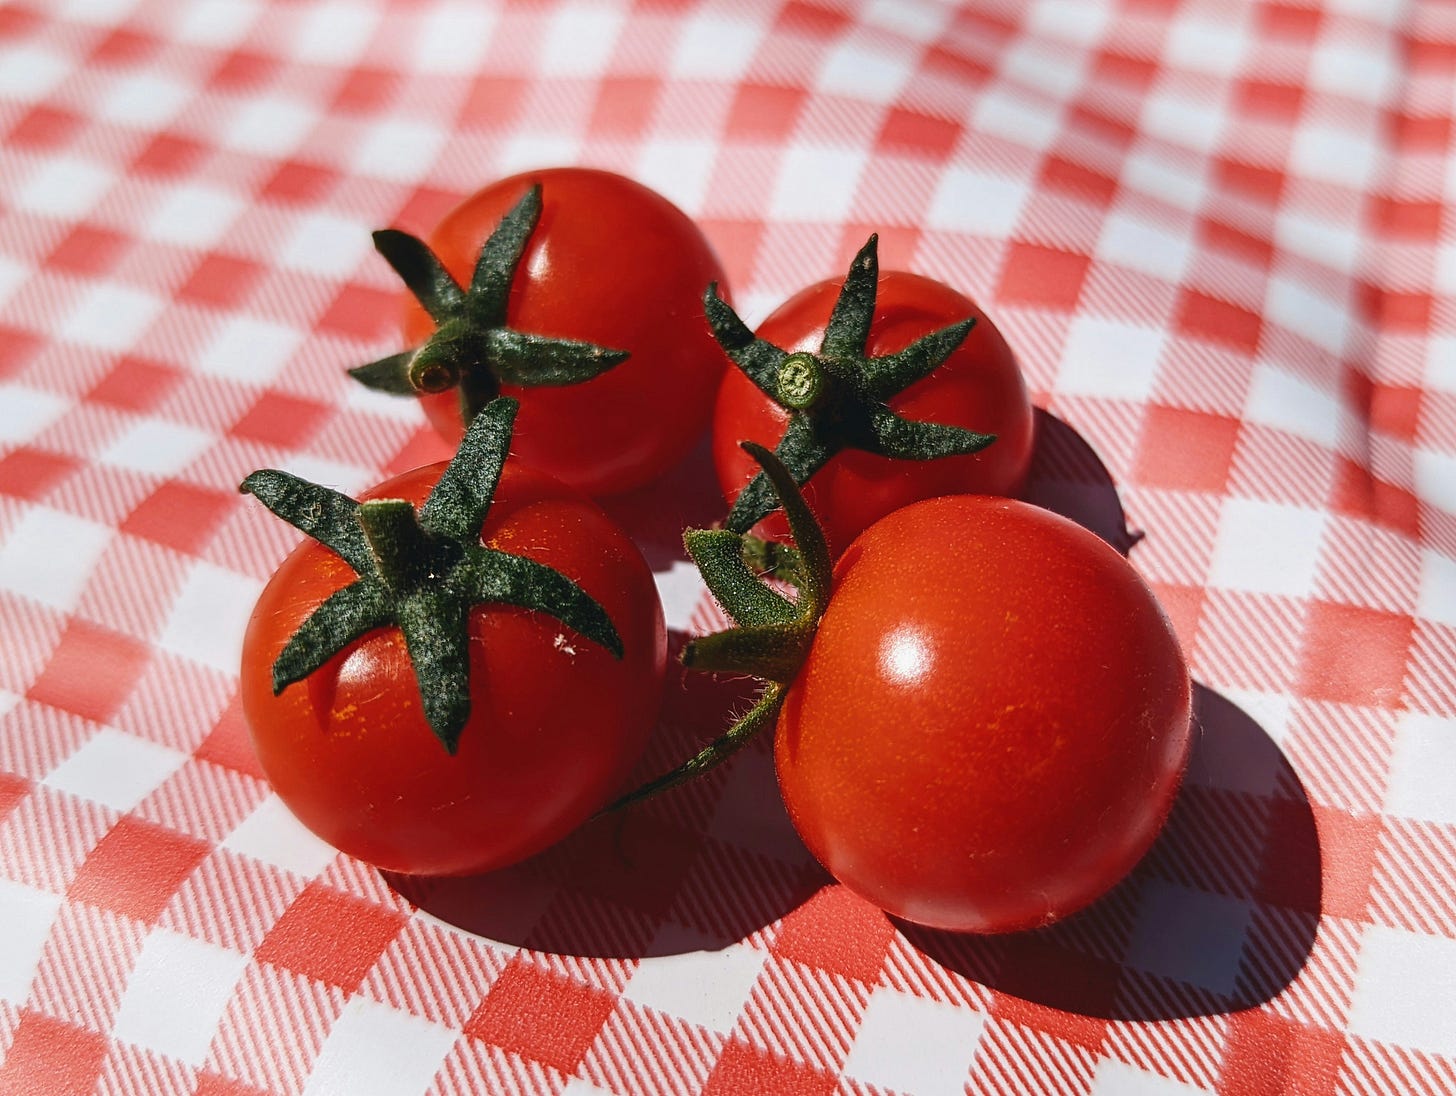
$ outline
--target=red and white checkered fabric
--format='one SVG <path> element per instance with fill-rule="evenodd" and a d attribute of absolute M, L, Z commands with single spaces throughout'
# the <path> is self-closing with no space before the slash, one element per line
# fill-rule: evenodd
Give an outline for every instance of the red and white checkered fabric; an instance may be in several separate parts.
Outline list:
<path fill-rule="evenodd" d="M 659 1093 L 1403 1094 L 1456 1092 L 1456 5 L 1447 0 L 108 0 L 8 0 L 0 12 L 0 1092 L 230 1096 Z M 982 301 L 1009 336 L 1044 411 L 1032 497 L 1121 538 L 1175 620 L 1197 680 L 1201 733 L 1172 824 L 1133 878 L 1084 915 L 1048 932 L 985 940 L 906 930 L 827 881 L 786 827 L 766 750 L 500 876 L 432 885 L 385 879 L 302 832 L 260 777 L 235 700 L 240 634 L 254 597 L 295 534 L 234 490 L 252 468 L 279 466 L 350 491 L 439 452 L 416 406 L 353 386 L 342 369 L 398 348 L 395 283 L 367 236 L 388 223 L 423 231 L 464 192 L 511 171 L 567 162 L 614 168 L 665 193 L 705 225 L 750 322 L 802 285 L 835 274 L 872 229 L 885 263 L 939 277 Z M 681 524 L 719 515 L 702 453 L 653 490 L 611 503 L 650 551 L 677 631 L 713 623 L 676 543 Z M 715 731 L 739 694 L 698 680 L 676 685 L 645 772 Z"/>

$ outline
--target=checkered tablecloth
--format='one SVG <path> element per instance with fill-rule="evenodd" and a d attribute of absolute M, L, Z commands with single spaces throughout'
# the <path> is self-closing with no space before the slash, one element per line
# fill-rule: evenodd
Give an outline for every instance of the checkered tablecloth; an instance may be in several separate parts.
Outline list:
<path fill-rule="evenodd" d="M 0 1093 L 167 1096 L 442 1096 L 465 1093 L 1220 1094 L 1456 1092 L 1456 3 L 1440 0 L 6 0 L 0 22 Z M 244 473 L 272 465 L 351 491 L 443 452 L 416 406 L 353 386 L 342 370 L 399 348 L 396 280 L 370 247 L 371 228 L 424 229 L 470 189 L 515 170 L 560 164 L 609 167 L 662 191 L 704 225 L 750 323 L 804 284 L 837 274 L 870 231 L 880 232 L 882 262 L 944 279 L 988 308 L 1016 350 L 1042 413 L 1031 498 L 1080 519 L 1121 545 L 1169 609 L 1193 666 L 1200 729 L 1189 778 L 1167 831 L 1131 879 L 1086 913 L 1051 931 L 1001 938 L 959 937 L 902 927 L 834 885 L 803 851 L 779 808 L 767 749 L 499 876 L 441 884 L 386 878 L 309 837 L 271 793 L 252 755 L 235 697 L 242 622 L 295 533 L 235 492 Z M 608 502 L 653 562 L 675 636 L 716 623 L 678 544 L 680 528 L 721 514 L 702 450 L 652 488 Z M 744 700 L 740 683 L 674 679 L 644 773 L 684 756 Z"/>

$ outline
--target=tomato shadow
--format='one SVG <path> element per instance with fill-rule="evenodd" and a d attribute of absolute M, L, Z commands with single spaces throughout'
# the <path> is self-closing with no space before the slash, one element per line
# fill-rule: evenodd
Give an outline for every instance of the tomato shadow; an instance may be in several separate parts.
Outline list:
<path fill-rule="evenodd" d="M 938 965 L 998 991 L 1010 1011 L 1043 1009 L 1110 1020 L 1165 1020 L 1232 1012 L 1269 1002 L 1297 977 L 1309 957 L 1319 926 L 1322 893 L 1320 848 L 1314 815 L 1304 788 L 1280 750 L 1256 722 L 1227 699 L 1195 685 L 1196 738 L 1187 778 L 1161 836 L 1130 876 L 1083 912 L 1047 929 L 1001 936 L 968 936 L 901 924 L 905 940 Z"/>
<path fill-rule="evenodd" d="M 793 832 L 778 794 L 766 737 L 699 779 L 611 815 L 593 820 L 560 843 L 532 859 L 501 871 L 467 878 L 431 879 L 386 874 L 388 884 L 422 912 L 457 929 L 501 943 L 557 954 L 620 959 L 720 950 L 754 935 L 802 904 L 828 879 Z M 730 713 L 743 712 L 752 703 L 755 682 L 684 671 L 675 657 L 684 637 L 674 633 L 663 712 L 652 741 L 629 786 L 635 786 L 675 767 L 727 726 Z"/>
<path fill-rule="evenodd" d="M 1051 413 L 1035 407 L 1035 440 L 1027 483 L 1020 495 L 1023 499 L 1067 517 L 1093 532 L 1125 556 L 1144 534 L 1129 529 L 1123 507 L 1111 474 L 1088 442 L 1072 427 Z"/>
<path fill-rule="evenodd" d="M 629 534 L 654 572 L 668 570 L 673 563 L 688 560 L 683 544 L 683 532 L 690 528 L 705 528 L 722 521 L 727 511 L 715 475 L 708 439 L 704 438 L 680 461 L 649 483 L 633 490 L 597 499 L 598 504 Z"/>

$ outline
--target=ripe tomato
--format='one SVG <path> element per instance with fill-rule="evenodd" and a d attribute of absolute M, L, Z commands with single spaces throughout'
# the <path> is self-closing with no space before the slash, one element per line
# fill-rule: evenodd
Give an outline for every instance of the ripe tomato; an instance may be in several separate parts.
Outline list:
<path fill-rule="evenodd" d="M 891 355 L 936 330 L 974 316 L 975 322 L 968 335 L 937 369 L 885 401 L 890 409 L 907 419 L 944 424 L 996 435 L 995 442 L 978 452 L 926 460 L 893 459 L 849 447 L 836 452 L 804 485 L 804 493 L 823 527 L 832 550 L 840 550 L 870 524 L 894 510 L 919 499 L 956 493 L 1010 495 L 1020 490 L 1029 466 L 1033 441 L 1033 414 L 1022 377 L 1009 346 L 987 316 L 966 297 L 938 281 L 906 272 L 881 272 L 865 353 L 872 356 Z M 757 463 L 738 446 L 748 439 L 773 448 L 784 435 L 791 415 L 736 368 L 727 370 L 720 385 L 713 419 L 712 450 L 719 485 L 730 504 L 759 471 Z M 791 353 L 817 352 L 844 282 L 832 279 L 804 289 L 779 307 L 757 328 L 757 338 Z M 756 526 L 761 535 L 782 540 L 788 532 L 781 513 L 773 513 Z"/>
<path fill-rule="evenodd" d="M 1047 924 L 1088 904 L 1119 880 L 1147 850 L 1170 810 L 1190 747 L 1190 681 L 1173 630 L 1151 593 L 1127 561 L 1096 536 L 1063 517 L 1015 500 L 954 495 L 915 503 L 877 522 L 848 547 L 835 567 L 831 597 L 778 717 L 774 747 L 778 777 L 789 816 L 811 852 L 845 885 L 892 914 L 930 927 L 999 933 Z"/>
<path fill-rule="evenodd" d="M 273 667 L 291 638 L 325 600 L 360 577 L 343 558 L 316 541 L 306 541 L 283 562 L 263 591 L 246 631 L 241 677 L 242 705 L 262 767 L 279 795 L 307 827 L 345 853 L 391 871 L 437 875 L 475 873 L 508 865 L 551 845 L 595 812 L 630 773 L 656 720 L 665 665 L 665 626 L 652 575 L 629 537 L 590 500 L 555 479 L 514 461 L 506 462 L 478 540 L 486 547 L 546 565 L 572 581 L 605 611 L 621 640 L 621 658 L 546 613 L 499 602 L 480 603 L 467 611 L 469 714 L 451 754 L 428 723 L 415 670 L 399 627 L 375 627 L 343 648 L 305 678 L 274 693 Z M 448 466 L 434 465 L 398 476 L 362 496 L 423 503 Z"/>
<path fill-rule="evenodd" d="M 468 286 L 483 243 L 534 182 L 541 186 L 541 212 L 511 283 L 506 323 L 518 331 L 581 341 L 629 353 L 626 359 L 585 383 L 525 389 L 506 384 L 500 391 L 521 401 L 515 446 L 521 459 L 592 495 L 618 492 L 648 482 L 687 453 L 705 431 L 725 359 L 705 325 L 701 297 L 705 285 L 724 277 L 718 260 L 697 225 L 661 195 L 625 177 L 599 170 L 556 168 L 508 177 L 478 190 L 446 216 L 426 241 L 456 281 Z M 461 407 L 454 389 L 422 396 L 423 407 L 434 427 L 452 443 L 462 435 Z M 403 329 L 410 346 L 420 345 L 435 331 L 435 323 L 416 300 L 406 301 Z"/>

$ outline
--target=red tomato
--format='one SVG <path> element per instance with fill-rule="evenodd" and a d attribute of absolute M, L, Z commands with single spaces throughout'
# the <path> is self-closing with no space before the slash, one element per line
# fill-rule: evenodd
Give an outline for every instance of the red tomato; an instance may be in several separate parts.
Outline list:
<path fill-rule="evenodd" d="M 959 495 L 915 503 L 878 522 L 850 545 L 837 564 L 831 599 L 777 722 L 775 756 L 781 791 L 791 819 L 811 852 L 846 886 L 896 916 L 935 928 L 999 933 L 1044 925 L 1085 906 L 1124 876 L 1149 847 L 1170 810 L 1190 748 L 1190 681 L 1174 632 L 1149 590 L 1126 560 L 1090 532 L 1058 515 L 1014 500 Z"/>
<path fill-rule="evenodd" d="M 853 449 L 842 449 L 808 480 L 803 491 L 826 533 L 832 551 L 839 551 L 872 522 L 905 505 L 924 498 L 957 493 L 1011 495 L 1020 490 L 1029 466 L 1033 440 L 1032 408 L 1014 356 L 996 327 L 970 300 L 940 282 L 911 273 L 881 272 L 875 310 L 866 351 L 876 356 L 894 353 L 933 331 L 972 316 L 977 320 L 966 339 L 937 370 L 891 398 L 887 406 L 909 419 L 936 422 L 997 435 L 997 441 L 978 453 L 920 461 L 892 459 Z M 790 415 L 734 367 L 725 372 L 715 405 L 712 449 L 720 487 L 730 504 L 760 468 L 738 445 L 749 439 L 772 448 L 783 436 Z M 756 336 L 789 352 L 818 350 L 843 280 L 830 280 L 807 288 L 785 302 L 756 330 Z M 788 536 L 782 513 L 776 511 L 756 527 L 761 534 L 779 540 Z"/>
<path fill-rule="evenodd" d="M 645 484 L 686 454 L 705 430 L 725 359 L 705 323 L 701 296 L 706 285 L 725 276 L 709 244 L 694 222 L 659 194 L 625 177 L 595 169 L 557 168 L 504 178 L 476 192 L 443 219 L 426 241 L 456 280 L 468 285 L 483 242 L 533 182 L 542 185 L 542 211 L 511 285 L 506 323 L 520 331 L 582 341 L 629 352 L 629 359 L 587 382 L 560 387 L 502 388 L 502 392 L 521 401 L 513 450 L 525 461 L 594 496 Z M 455 391 L 422 396 L 425 411 L 436 429 L 453 443 L 461 437 L 462 422 Z M 404 331 L 411 346 L 425 342 L 435 325 L 412 297 L 406 303 Z"/>
<path fill-rule="evenodd" d="M 358 577 L 337 554 L 308 540 L 287 558 L 264 589 L 246 631 L 241 681 L 243 707 L 263 769 L 277 792 L 304 824 L 339 850 L 390 871 L 438 875 L 475 873 L 507 865 L 548 847 L 597 811 L 626 778 L 655 723 L 665 665 L 665 626 L 652 575 L 632 541 L 594 503 L 552 478 L 512 460 L 506 463 L 481 536 L 486 545 L 543 563 L 572 579 L 607 611 L 624 645 L 621 659 L 545 614 L 502 604 L 478 605 L 469 613 L 471 712 L 452 756 L 425 722 L 417 681 L 397 627 L 369 631 L 304 680 L 274 696 L 269 672 L 285 643 L 325 598 Z M 363 496 L 422 502 L 446 466 L 436 465 L 403 474 Z"/>

